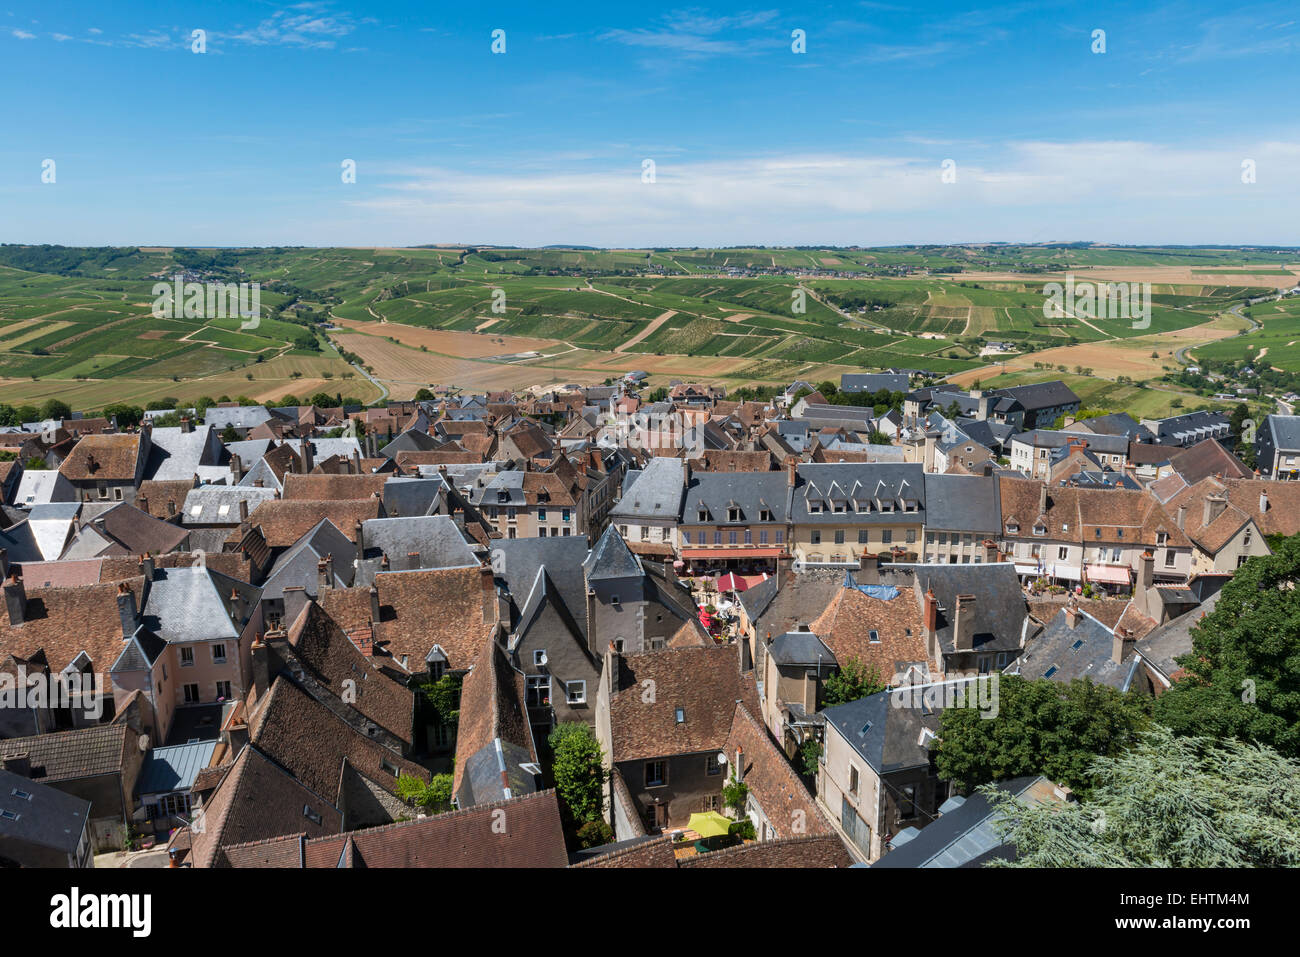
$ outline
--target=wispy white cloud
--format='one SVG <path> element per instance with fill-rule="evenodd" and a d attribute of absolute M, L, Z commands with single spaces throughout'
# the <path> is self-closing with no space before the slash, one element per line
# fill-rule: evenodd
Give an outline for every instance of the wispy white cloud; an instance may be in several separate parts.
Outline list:
<path fill-rule="evenodd" d="M 27 40 L 36 39 L 36 34 L 30 33 L 30 32 L 18 29 L 15 29 L 11 31 L 13 37 L 23 40 Z"/>

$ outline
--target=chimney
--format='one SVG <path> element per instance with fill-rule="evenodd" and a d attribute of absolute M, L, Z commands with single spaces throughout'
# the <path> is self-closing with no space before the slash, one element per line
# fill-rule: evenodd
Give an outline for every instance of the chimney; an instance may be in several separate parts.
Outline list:
<path fill-rule="evenodd" d="M 1210 525 L 1226 508 L 1226 497 L 1218 492 L 1207 496 L 1204 503 L 1202 527 Z"/>
<path fill-rule="evenodd" d="M 153 581 L 156 563 L 151 553 L 146 552 L 141 561 L 142 568 L 141 572 L 146 581 Z"/>
<path fill-rule="evenodd" d="M 987 564 L 997 563 L 999 559 L 998 549 L 995 541 L 991 539 L 987 539 L 983 541 L 984 556 L 983 561 Z"/>
<path fill-rule="evenodd" d="M 131 637 L 137 628 L 138 620 L 135 595 L 124 581 L 118 585 L 117 603 L 121 625 L 121 633 L 123 639 Z"/>
<path fill-rule="evenodd" d="M 1039 511 L 1040 515 L 1044 515 L 1046 513 L 1048 506 L 1048 488 L 1046 483 L 1044 482 L 1040 488 L 1039 503 Z"/>
<path fill-rule="evenodd" d="M 361 474 L 361 458 L 359 448 L 355 450 L 354 449 L 351 461 L 352 465 L 351 470 L 356 474 Z"/>
<path fill-rule="evenodd" d="M 149 501 L 147 496 L 142 495 L 138 495 L 136 503 L 136 507 L 142 511 L 148 513 L 149 509 Z"/>
<path fill-rule="evenodd" d="M 804 703 L 805 712 L 810 715 L 814 714 L 816 710 L 817 687 L 818 683 L 820 667 L 817 672 L 810 671 L 806 671 L 805 675 L 804 690 Z"/>
<path fill-rule="evenodd" d="M 1187 505 L 1183 504 L 1178 506 L 1176 519 L 1176 523 L 1180 530 L 1185 528 L 1185 517 L 1187 509 Z"/>
<path fill-rule="evenodd" d="M 238 504 L 239 508 L 239 516 L 241 525 L 247 521 L 248 517 L 248 503 L 247 499 L 241 499 Z"/>
<path fill-rule="evenodd" d="M 386 572 L 390 570 L 390 560 L 388 554 L 384 553 L 381 558 L 381 571 Z"/>
<path fill-rule="evenodd" d="M 284 623 L 286 630 L 296 620 L 308 601 L 308 597 L 304 586 L 287 586 L 283 589 Z"/>
<path fill-rule="evenodd" d="M 482 593 L 482 618 L 484 624 L 494 624 L 497 619 L 497 598 L 492 565 L 481 565 L 480 572 L 480 578 Z"/>
<path fill-rule="evenodd" d="M 864 550 L 859 559 L 859 569 L 855 579 L 860 585 L 879 584 L 879 566 L 878 557 Z"/>
<path fill-rule="evenodd" d="M 312 448 L 312 443 L 310 438 L 303 438 L 301 442 L 303 465 L 303 470 L 305 474 L 312 471 L 314 463 L 314 452 Z"/>
<path fill-rule="evenodd" d="M 23 624 L 25 617 L 26 601 L 25 588 L 16 571 L 13 571 L 4 585 L 4 593 L 10 624 L 15 626 Z"/>
<path fill-rule="evenodd" d="M 682 464 L 683 488 L 689 488 L 691 479 L 691 469 L 688 461 L 683 457 Z"/>
<path fill-rule="evenodd" d="M 183 416 L 180 420 L 180 428 L 182 432 L 188 434 L 193 432 L 193 421 L 187 416 Z"/>
<path fill-rule="evenodd" d="M 3 760 L 3 770 L 24 778 L 31 778 L 31 768 L 29 755 L 28 751 L 7 756 Z"/>
<path fill-rule="evenodd" d="M 1067 628 L 1073 630 L 1077 627 L 1081 614 L 1075 601 L 1071 600 L 1064 609 Z"/>
<path fill-rule="evenodd" d="M 405 566 L 406 570 L 414 570 L 419 568 L 421 563 L 420 553 L 417 551 L 411 551 L 406 553 Z"/>
<path fill-rule="evenodd" d="M 333 587 L 334 581 L 332 559 L 332 553 L 321 559 L 317 563 L 318 578 L 317 582 L 318 588 L 317 594 L 320 595 L 325 591 Z"/>
<path fill-rule="evenodd" d="M 377 625 L 381 619 L 380 612 L 380 603 L 378 589 L 373 584 L 369 589 L 370 611 L 372 624 Z"/>
<path fill-rule="evenodd" d="M 788 456 L 786 460 L 787 483 L 787 487 L 794 488 L 797 480 L 797 467 L 799 463 L 799 459 L 794 456 Z"/>
<path fill-rule="evenodd" d="M 245 473 L 242 464 L 241 457 L 236 453 L 231 453 L 229 465 L 235 485 L 243 478 Z"/>
<path fill-rule="evenodd" d="M 1125 658 L 1132 640 L 1132 634 L 1131 629 L 1117 627 L 1113 633 L 1111 659 L 1116 666 L 1122 664 Z"/>
<path fill-rule="evenodd" d="M 174 499 L 168 499 L 167 504 L 167 513 L 169 517 L 175 515 L 176 511 L 176 507 Z"/>
<path fill-rule="evenodd" d="M 953 630 L 954 634 L 954 646 L 956 651 L 963 652 L 973 651 L 973 641 L 976 625 L 976 596 L 972 594 L 956 595 Z"/>
<path fill-rule="evenodd" d="M 744 752 L 743 747 L 738 746 L 735 753 L 734 779 L 739 783 L 743 783 L 744 777 Z"/>
<path fill-rule="evenodd" d="M 251 649 L 252 679 L 257 691 L 257 698 L 264 696 L 269 691 L 270 677 L 269 650 L 265 643 L 265 636 L 260 635 L 252 642 Z"/>
<path fill-rule="evenodd" d="M 1269 505 L 1266 491 L 1261 491 L 1259 501 L 1259 511 L 1261 516 L 1267 513 Z"/>
<path fill-rule="evenodd" d="M 924 627 L 927 634 L 932 635 L 937 632 L 938 610 L 938 602 L 931 588 L 927 588 L 924 597 Z"/>

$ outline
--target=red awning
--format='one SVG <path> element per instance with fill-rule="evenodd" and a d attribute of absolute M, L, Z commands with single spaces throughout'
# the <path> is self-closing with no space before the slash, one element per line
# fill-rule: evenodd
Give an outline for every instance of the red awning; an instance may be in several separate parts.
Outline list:
<path fill-rule="evenodd" d="M 785 554 L 784 548 L 709 548 L 681 549 L 681 555 L 683 559 L 702 559 L 725 558 L 745 559 L 752 558 L 776 558 Z"/>
<path fill-rule="evenodd" d="M 1128 585 L 1131 581 L 1131 570 L 1125 566 L 1087 565 L 1086 570 L 1086 578 L 1091 581 L 1123 585 Z"/>

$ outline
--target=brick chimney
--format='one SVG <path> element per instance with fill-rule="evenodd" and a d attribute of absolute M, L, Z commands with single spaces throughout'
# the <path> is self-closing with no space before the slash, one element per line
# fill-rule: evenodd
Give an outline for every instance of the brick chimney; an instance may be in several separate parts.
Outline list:
<path fill-rule="evenodd" d="M 4 594 L 10 625 L 22 625 L 25 619 L 26 601 L 25 586 L 16 571 L 12 571 L 10 577 L 4 584 Z"/>
<path fill-rule="evenodd" d="M 167 512 L 168 516 L 174 516 L 176 512 L 176 505 L 174 499 L 168 499 L 167 504 Z"/>
<path fill-rule="evenodd" d="M 986 564 L 998 563 L 999 559 L 999 552 L 996 542 L 991 539 L 985 539 L 983 542 L 984 555 L 983 560 Z"/>
<path fill-rule="evenodd" d="M 924 622 L 924 628 L 928 634 L 933 634 L 937 632 L 938 628 L 937 624 L 938 618 L 938 602 L 932 590 L 928 587 L 924 596 L 924 606 L 923 610 Z"/>
<path fill-rule="evenodd" d="M 180 428 L 183 433 L 188 434 L 193 432 L 193 421 L 187 416 L 183 416 L 180 420 Z"/>
<path fill-rule="evenodd" d="M 243 467 L 241 457 L 236 453 L 231 453 L 229 465 L 235 485 L 243 478 L 245 473 Z"/>
<path fill-rule="evenodd" d="M 1207 496 L 1204 502 L 1202 527 L 1208 526 L 1221 515 L 1226 508 L 1227 503 L 1226 496 L 1219 493 L 1215 493 Z"/>
<path fill-rule="evenodd" d="M 149 501 L 147 496 L 139 495 L 137 497 L 136 507 L 142 511 L 148 513 L 149 509 Z"/>
<path fill-rule="evenodd" d="M 971 594 L 956 595 L 953 629 L 954 635 L 955 650 L 961 652 L 973 651 L 973 641 L 976 625 L 976 596 Z"/>
<path fill-rule="evenodd" d="M 419 551 L 411 551 L 406 553 L 405 560 L 405 568 L 408 570 L 414 570 L 420 567 L 421 560 Z"/>
<path fill-rule="evenodd" d="M 1187 507 L 1184 503 L 1178 506 L 1176 517 L 1176 523 L 1179 529 L 1185 529 L 1185 518 L 1187 510 Z"/>
<path fill-rule="evenodd" d="M 1080 620 L 1081 614 L 1076 602 L 1072 599 L 1066 606 L 1064 610 L 1066 625 L 1068 629 L 1073 630 L 1076 628 Z"/>
<path fill-rule="evenodd" d="M 859 568 L 855 578 L 859 585 L 879 584 L 879 563 L 878 556 L 874 555 L 869 552 L 865 551 L 859 556 Z"/>
<path fill-rule="evenodd" d="M 118 593 L 116 598 L 121 625 L 122 639 L 128 638 L 134 634 L 138 624 L 138 618 L 135 595 L 124 581 L 118 585 Z"/>
<path fill-rule="evenodd" d="M 787 486 L 794 489 L 797 481 L 797 467 L 799 463 L 799 459 L 794 456 L 788 456 L 786 460 Z"/>
<path fill-rule="evenodd" d="M 304 586 L 287 586 L 283 589 L 284 623 L 286 629 L 295 621 L 309 600 Z"/>
<path fill-rule="evenodd" d="M 317 565 L 318 577 L 317 581 L 318 595 L 333 587 L 334 581 L 332 557 L 332 553 L 318 561 Z"/>
<path fill-rule="evenodd" d="M 252 679 L 256 689 L 256 695 L 254 701 L 267 693 L 269 689 L 270 675 L 269 650 L 266 645 L 264 635 L 260 635 L 251 643 L 251 661 Z"/>
<path fill-rule="evenodd" d="M 380 601 L 377 587 L 373 585 L 368 590 L 369 596 L 371 620 L 373 624 L 377 624 L 381 621 L 380 610 Z"/>
<path fill-rule="evenodd" d="M 1111 659 L 1114 664 L 1119 665 L 1123 663 L 1133 641 L 1132 632 L 1129 628 L 1122 628 L 1117 626 L 1113 633 Z"/>
<path fill-rule="evenodd" d="M 497 598 L 493 572 L 491 564 L 480 567 L 480 580 L 482 592 L 482 619 L 484 624 L 494 624 L 497 620 Z"/>
<path fill-rule="evenodd" d="M 1039 512 L 1041 516 L 1046 513 L 1048 506 L 1048 488 L 1045 482 L 1040 486 L 1039 505 Z"/>

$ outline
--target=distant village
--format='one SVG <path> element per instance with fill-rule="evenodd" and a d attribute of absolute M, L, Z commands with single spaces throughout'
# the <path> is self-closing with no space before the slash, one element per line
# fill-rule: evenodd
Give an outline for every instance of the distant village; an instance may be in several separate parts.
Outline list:
<path fill-rule="evenodd" d="M 137 424 L 77 414 L 0 429 L 0 567 L 6 608 L 0 629 L 0 859 L 8 865 L 80 868 L 150 854 L 165 867 L 958 867 L 1016 854 L 990 826 L 991 802 L 938 772 L 934 757 L 945 707 L 996 708 L 989 681 L 1006 676 L 1100 685 L 1157 699 L 1181 680 L 1194 629 L 1239 567 L 1300 530 L 1300 416 L 1269 415 L 1250 440 L 1228 414 L 1208 411 L 1137 421 L 1124 412 L 1080 418 L 1080 399 L 1062 381 L 966 392 L 909 370 L 843 375 L 833 395 L 798 380 L 768 399 L 731 400 L 721 387 L 680 381 L 652 393 L 642 372 L 602 385 L 468 395 L 445 389 L 378 407 L 217 405 L 148 411 Z M 1067 804 L 1077 799 L 1065 782 L 1031 774 L 999 783 L 1029 805 Z M 1248 442 L 1252 466 L 1233 452 Z"/>

